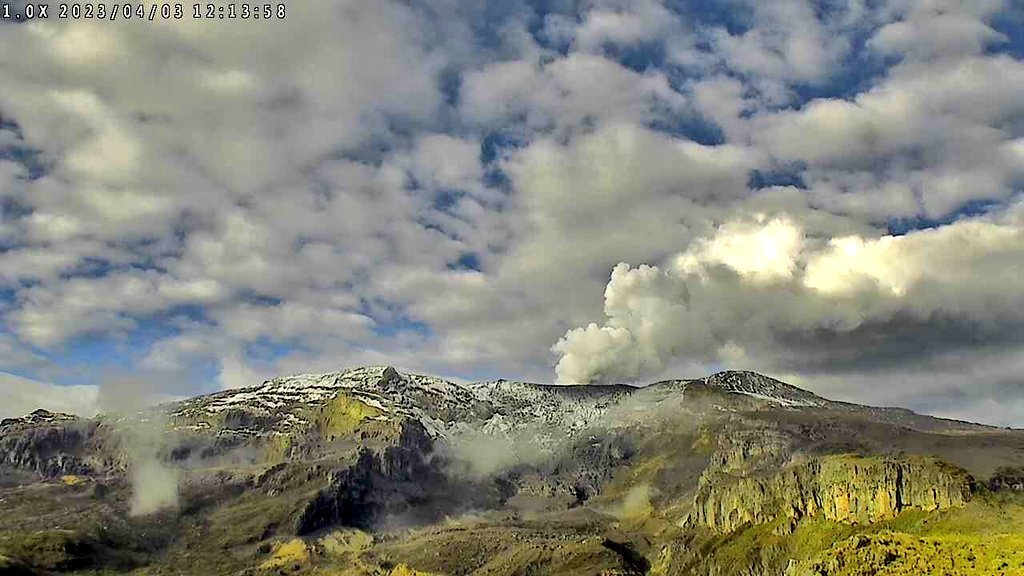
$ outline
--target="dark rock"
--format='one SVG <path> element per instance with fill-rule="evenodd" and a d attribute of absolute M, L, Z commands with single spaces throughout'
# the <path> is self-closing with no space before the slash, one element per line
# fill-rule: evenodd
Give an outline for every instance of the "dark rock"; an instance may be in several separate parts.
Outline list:
<path fill-rule="evenodd" d="M 610 539 L 606 539 L 602 542 L 602 546 L 614 552 L 620 556 L 629 571 L 628 574 L 647 574 L 650 570 L 650 562 L 641 554 L 632 548 L 629 544 L 617 542 Z"/>
<path fill-rule="evenodd" d="M 1006 490 L 1020 492 L 1024 491 L 1024 467 L 1009 467 L 1005 466 L 998 469 L 988 482 L 989 489 L 995 491 Z"/>
<path fill-rule="evenodd" d="M 60 417 L 44 411 L 37 411 L 24 419 L 6 420 L 0 432 L 0 464 L 15 469 L 30 471 L 47 478 L 54 478 L 66 475 L 89 475 L 97 473 L 114 464 L 97 450 L 102 442 L 98 422 L 79 420 L 72 417 Z"/>
<path fill-rule="evenodd" d="M 425 429 L 417 423 L 406 422 L 397 445 L 387 447 L 382 454 L 366 448 L 361 450 L 354 465 L 332 474 L 328 486 L 303 506 L 295 522 L 295 533 L 303 535 L 336 525 L 366 529 L 373 528 L 394 516 L 401 516 L 404 521 L 416 524 L 437 520 L 447 514 L 474 507 L 486 502 L 492 505 L 508 497 L 508 488 L 492 482 L 481 485 L 474 485 L 449 477 L 446 473 L 447 462 L 433 454 L 433 444 Z"/>

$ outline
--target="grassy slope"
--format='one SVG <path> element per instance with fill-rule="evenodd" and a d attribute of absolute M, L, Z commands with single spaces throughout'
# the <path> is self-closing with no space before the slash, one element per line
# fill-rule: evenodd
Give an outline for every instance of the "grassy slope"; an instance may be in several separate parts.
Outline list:
<path fill-rule="evenodd" d="M 797 575 L 860 576 L 883 576 L 938 574 L 987 576 L 995 574 L 1024 575 L 1024 495 L 983 493 L 964 507 L 937 512 L 907 511 L 892 519 L 865 526 L 838 523 L 817 519 L 801 521 L 788 534 L 783 521 L 751 527 L 726 536 L 706 536 L 696 542 L 700 557 L 685 567 L 681 573 L 727 573 L 737 567 L 782 571 L 792 562 L 789 574 Z"/>
<path fill-rule="evenodd" d="M 849 576 L 873 574 L 891 576 L 922 573 L 924 567 L 936 574 L 941 573 L 985 576 L 995 574 L 1024 575 L 1024 496 L 1006 493 L 980 495 L 966 507 L 935 514 L 909 512 L 869 533 L 842 541 L 807 563 L 804 573 Z"/>
<path fill-rule="evenodd" d="M 615 549 L 615 543 L 625 544 L 652 563 L 651 574 L 777 574 L 791 564 L 790 574 L 844 576 L 923 574 L 922 566 L 943 567 L 950 574 L 1024 574 L 1024 494 L 980 494 L 964 508 L 935 512 L 908 511 L 895 518 L 865 527 L 809 519 L 792 526 L 782 521 L 747 528 L 725 536 L 691 532 L 676 525 L 688 509 L 690 495 L 714 448 L 715 430 L 673 422 L 644 432 L 630 466 L 618 469 L 601 494 L 587 502 L 589 510 L 560 510 L 542 518 L 521 519 L 498 514 L 479 521 L 464 519 L 413 530 L 396 530 L 340 549 L 331 540 L 337 533 L 295 540 L 287 528 L 298 508 L 325 480 L 309 472 L 314 461 L 286 469 L 262 490 L 236 485 L 242 491 L 206 495 L 207 502 L 184 502 L 181 513 L 153 519 L 127 519 L 123 511 L 127 487 L 116 485 L 108 495 L 97 495 L 89 482 L 40 485 L 0 493 L 6 518 L 0 518 L 0 573 L 12 573 L 20 559 L 32 559 L 37 566 L 66 571 L 84 563 L 119 574 L 134 568 L 137 575 L 233 574 L 392 575 L 423 573 L 534 574 L 590 574 L 631 569 L 628 556 Z M 858 446 L 871 451 L 933 454 L 965 465 L 982 478 L 999 463 L 1021 459 L 1023 438 L 1002 432 L 954 435 L 927 434 L 837 418 L 828 436 L 858 439 Z M 340 442 L 355 435 L 360 445 L 394 433 L 392 425 L 376 422 L 372 408 L 344 398 L 308 415 L 320 436 Z M 817 428 L 822 425 L 801 412 L 770 417 L 791 426 Z M 275 451 L 277 462 L 292 446 L 288 442 Z"/>

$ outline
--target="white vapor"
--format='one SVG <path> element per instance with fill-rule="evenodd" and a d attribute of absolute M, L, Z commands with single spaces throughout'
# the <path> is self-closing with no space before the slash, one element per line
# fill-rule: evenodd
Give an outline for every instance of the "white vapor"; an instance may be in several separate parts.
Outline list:
<path fill-rule="evenodd" d="M 110 417 L 129 465 L 128 476 L 132 489 L 129 511 L 131 515 L 145 515 L 164 510 L 178 508 L 180 471 L 165 462 L 163 455 L 168 444 L 169 425 L 159 410 L 147 409 L 162 399 L 155 392 L 157 384 L 153 379 L 119 377 L 107 378 L 100 388 L 99 403 Z"/>
<path fill-rule="evenodd" d="M 556 369 L 559 382 L 631 381 L 661 372 L 673 359 L 682 358 L 710 363 L 745 358 L 747 350 L 767 350 L 783 341 L 801 343 L 787 353 L 798 363 L 850 359 L 849 354 L 871 356 L 873 348 L 834 351 L 816 345 L 816 340 L 898 322 L 926 327 L 919 333 L 901 334 L 903 340 L 917 338 L 922 352 L 928 345 L 927 325 L 944 321 L 983 331 L 1024 322 L 1024 205 L 993 219 L 977 218 L 901 236 L 864 237 L 860 236 L 818 237 L 808 233 L 800 223 L 786 216 L 743 219 L 722 224 L 712 236 L 697 241 L 662 267 L 617 265 L 605 290 L 605 322 L 569 330 L 552 349 L 561 356 Z"/>

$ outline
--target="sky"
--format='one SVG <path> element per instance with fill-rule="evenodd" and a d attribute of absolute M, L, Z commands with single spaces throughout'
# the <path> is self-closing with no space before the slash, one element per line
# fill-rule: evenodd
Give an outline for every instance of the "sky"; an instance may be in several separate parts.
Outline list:
<path fill-rule="evenodd" d="M 0 417 L 46 408 L 94 413 L 103 383 L 131 379 L 167 398 L 256 384 L 268 377 L 378 363 L 462 380 L 504 378 L 563 383 L 648 382 L 745 368 L 775 376 L 833 399 L 903 407 L 942 416 L 1024 428 L 1024 3 L 1020 0 L 726 0 L 350 1 L 290 3 L 283 20 L 74 20 L 0 21 Z"/>

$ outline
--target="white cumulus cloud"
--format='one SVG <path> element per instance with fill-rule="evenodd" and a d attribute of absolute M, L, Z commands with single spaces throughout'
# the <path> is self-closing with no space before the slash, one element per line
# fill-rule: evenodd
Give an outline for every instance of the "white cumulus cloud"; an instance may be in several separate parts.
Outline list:
<path fill-rule="evenodd" d="M 880 344 L 898 341 L 905 354 L 899 362 L 910 362 L 929 353 L 929 325 L 946 323 L 983 333 L 1024 325 L 1024 222 L 1021 207 L 999 217 L 971 219 L 900 236 L 819 238 L 806 234 L 799 223 L 786 217 L 743 219 L 722 224 L 711 237 L 697 241 L 662 267 L 617 265 L 605 290 L 605 322 L 568 331 L 553 349 L 562 356 L 556 369 L 560 382 L 631 381 L 657 374 L 676 358 L 715 363 L 748 349 L 756 354 L 782 347 L 790 349 L 785 357 L 792 365 L 810 367 L 832 352 L 821 341 L 837 336 L 871 335 Z M 866 345 L 860 350 L 843 349 L 844 359 L 872 361 L 877 349 Z M 770 369 L 784 366 L 784 356 L 755 358 Z M 893 321 L 913 327 L 899 335 L 886 335 Z"/>

